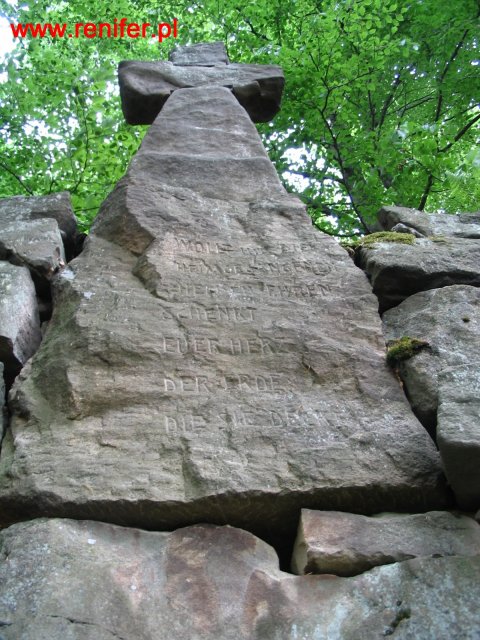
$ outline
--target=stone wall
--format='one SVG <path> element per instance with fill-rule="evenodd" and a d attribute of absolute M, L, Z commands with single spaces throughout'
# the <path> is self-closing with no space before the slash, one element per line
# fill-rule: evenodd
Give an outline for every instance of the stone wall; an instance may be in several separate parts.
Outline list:
<path fill-rule="evenodd" d="M 437 442 L 448 481 L 454 491 L 457 503 L 462 509 L 475 510 L 480 506 L 480 288 L 480 213 L 456 215 L 430 214 L 398 207 L 384 207 L 379 214 L 379 223 L 385 231 L 394 231 L 392 242 L 376 242 L 357 251 L 357 262 L 368 274 L 382 310 L 385 338 L 393 343 L 402 339 L 423 341 L 422 349 L 410 356 L 397 358 L 396 366 L 415 413 Z M 394 241 L 405 237 L 412 239 L 411 245 Z M 395 237 L 399 230 L 402 235 Z"/>
<path fill-rule="evenodd" d="M 67 195 L 6 199 L 0 203 L 1 287 L 0 354 L 10 395 L 0 458 L 0 634 L 3 640 L 210 638 L 419 638 L 475 638 L 479 627 L 480 527 L 472 516 L 480 501 L 478 466 L 478 261 L 474 258 L 480 230 L 478 216 L 433 216 L 396 208 L 382 209 L 379 219 L 384 230 L 407 233 L 412 244 L 378 242 L 356 249 L 355 264 L 335 240 L 314 230 L 301 203 L 283 190 L 250 119 L 269 118 L 278 107 L 284 78 L 278 68 L 230 64 L 221 46 L 178 49 L 170 63 L 127 63 L 120 67 L 124 111 L 130 122 L 154 121 L 126 174 L 102 206 L 85 246 L 78 256 L 75 223 Z M 378 300 L 388 340 L 415 339 L 422 345 L 387 362 Z"/>

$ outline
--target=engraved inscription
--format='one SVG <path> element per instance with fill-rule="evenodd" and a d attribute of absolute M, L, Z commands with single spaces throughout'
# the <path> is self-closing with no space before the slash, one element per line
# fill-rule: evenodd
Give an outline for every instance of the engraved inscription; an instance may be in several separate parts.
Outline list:
<path fill-rule="evenodd" d="M 298 260 L 272 261 L 264 261 L 258 262 L 255 257 L 246 262 L 237 262 L 221 263 L 210 261 L 201 258 L 187 257 L 180 259 L 174 259 L 173 263 L 176 270 L 182 273 L 231 276 L 232 275 L 245 275 L 256 276 L 260 273 L 266 274 L 272 276 L 283 276 L 287 275 L 292 276 L 299 274 L 310 273 L 316 275 L 324 275 L 331 272 L 332 267 L 328 263 L 320 264 L 313 262 L 306 262 Z"/>
<path fill-rule="evenodd" d="M 164 426 L 167 434 L 185 434 L 207 426 L 207 422 L 202 416 L 190 414 L 186 415 L 181 415 L 177 414 L 174 416 L 164 416 Z"/>
<path fill-rule="evenodd" d="M 216 426 L 222 430 L 226 429 L 246 427 L 268 427 L 312 429 L 317 433 L 319 428 L 325 429 L 329 427 L 329 421 L 323 414 L 312 412 L 299 412 L 285 410 L 279 411 L 267 409 L 249 409 L 230 409 L 222 411 L 211 417 L 196 414 L 176 412 L 172 415 L 163 415 L 165 432 L 169 434 L 176 435 L 197 432 L 210 426 Z M 329 435 L 330 440 L 335 439 L 335 433 Z"/>
<path fill-rule="evenodd" d="M 199 335 L 186 337 L 174 336 L 160 336 L 159 341 L 160 351 L 164 353 L 179 354 L 194 353 L 212 355 L 218 353 L 233 355 L 261 355 L 261 356 L 273 354 L 279 352 L 279 346 L 274 344 L 269 340 L 258 338 L 235 337 L 218 339 Z"/>
<path fill-rule="evenodd" d="M 180 319 L 197 320 L 216 323 L 223 321 L 227 321 L 231 323 L 241 323 L 250 322 L 255 319 L 253 307 L 242 308 L 238 307 L 228 307 L 217 305 L 210 308 L 198 305 L 189 305 L 177 313 L 176 317 Z"/>
<path fill-rule="evenodd" d="M 265 255 L 267 252 L 273 255 L 300 254 L 304 254 L 312 250 L 311 246 L 303 244 L 295 243 L 288 244 L 284 243 L 276 243 L 268 246 L 267 248 L 253 245 L 245 245 L 235 246 L 229 243 L 216 241 L 206 240 L 203 238 L 184 238 L 175 236 L 173 239 L 173 248 L 170 244 L 171 250 L 179 252 L 196 254 L 200 253 L 209 254 L 239 253 L 249 256 Z M 168 250 L 163 253 L 173 253 Z"/>
<path fill-rule="evenodd" d="M 308 283 L 275 284 L 263 282 L 241 283 L 229 285 L 194 283 L 187 283 L 175 281 L 169 282 L 165 280 L 166 294 L 170 297 L 200 298 L 204 297 L 217 298 L 227 295 L 240 296 L 254 296 L 259 295 L 288 300 L 293 298 L 308 299 L 320 296 L 326 296 L 332 292 L 332 285 L 320 282 Z"/>
<path fill-rule="evenodd" d="M 233 246 L 227 243 L 212 242 L 201 239 L 187 239 L 174 237 L 174 241 L 177 249 L 181 251 L 195 253 L 207 253 L 212 254 L 227 253 L 234 250 Z"/>
<path fill-rule="evenodd" d="M 205 394 L 234 390 L 258 393 L 273 393 L 286 392 L 288 389 L 288 382 L 283 376 L 274 374 L 264 375 L 234 374 L 236 375 L 221 376 L 217 378 L 210 377 L 203 375 L 183 375 L 170 377 L 164 376 L 160 384 L 164 391 L 170 393 Z"/>

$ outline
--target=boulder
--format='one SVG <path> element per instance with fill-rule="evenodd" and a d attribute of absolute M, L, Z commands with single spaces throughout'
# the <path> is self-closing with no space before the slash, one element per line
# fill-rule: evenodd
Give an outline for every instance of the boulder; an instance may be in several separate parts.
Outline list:
<path fill-rule="evenodd" d="M 77 222 L 73 211 L 69 192 L 62 192 L 43 196 L 34 196 L 30 197 L 18 196 L 0 199 L 0 241 L 2 237 L 2 230 L 21 224 L 23 229 L 27 223 L 38 221 L 44 222 L 49 219 L 56 221 L 62 238 L 67 260 L 73 257 L 77 240 Z M 59 237 L 55 235 L 52 239 L 53 245 L 50 250 L 45 251 L 47 256 L 55 256 Z M 46 227 L 49 234 L 53 234 L 55 225 Z M 35 250 L 37 246 L 39 239 L 35 239 Z"/>
<path fill-rule="evenodd" d="M 461 286 L 451 286 L 420 293 L 410 297 L 397 307 L 386 312 L 383 317 L 385 334 L 388 340 L 394 340 L 404 336 L 420 339 L 428 343 L 428 347 L 412 357 L 398 364 L 398 370 L 404 383 L 406 392 L 417 415 L 433 435 L 436 431 L 438 444 L 447 477 L 454 491 L 459 505 L 464 509 L 477 509 L 480 505 L 480 319 L 480 291 L 477 287 Z"/>
<path fill-rule="evenodd" d="M 161 637 L 196 640 L 293 640 L 300 638 L 340 638 L 344 640 L 367 640 L 393 635 L 398 639 L 448 640 L 452 638 L 475 639 L 480 625 L 478 576 L 480 569 L 480 557 L 422 558 L 377 568 L 354 578 L 323 576 L 293 576 L 280 572 L 274 550 L 251 534 L 234 528 L 200 525 L 165 533 L 128 529 L 91 521 L 39 520 L 15 525 L 0 532 L 0 619 L 2 640 L 106 640 L 121 639 L 156 640 Z"/>
<path fill-rule="evenodd" d="M 466 510 L 477 510 L 480 506 L 480 358 L 476 362 L 451 367 L 442 371 L 439 375 L 439 398 L 437 432 L 437 441 L 448 480 L 453 489 L 459 506 Z"/>
<path fill-rule="evenodd" d="M 369 570 L 373 567 L 407 560 L 418 557 L 467 556 L 480 556 L 480 527 L 472 518 L 440 511 L 421 514 L 400 514 L 386 513 L 371 517 L 342 512 L 302 510 L 298 532 L 292 559 L 292 571 L 297 574 L 333 574 L 341 576 L 353 576 Z"/>
<path fill-rule="evenodd" d="M 128 124 L 152 124 L 171 94 L 178 89 L 197 87 L 204 87 L 207 93 L 200 91 L 196 94 L 199 98 L 208 94 L 208 88 L 216 85 L 229 88 L 247 111 L 254 122 L 268 122 L 279 111 L 284 83 L 283 72 L 279 66 L 229 63 L 224 47 L 220 42 L 179 48 L 172 54 L 172 61 L 143 62 L 129 60 L 120 63 L 118 73 L 123 113 Z M 213 104 L 211 110 L 213 120 L 218 113 Z"/>
<path fill-rule="evenodd" d="M 428 236 L 439 237 L 437 236 L 468 238 L 480 239 L 480 212 L 472 213 L 463 213 L 455 215 L 442 213 L 433 214 L 409 208 L 393 206 L 385 206 L 380 211 L 378 215 L 378 221 L 381 228 L 388 231 L 393 229 L 396 225 L 400 224 L 410 229 L 411 234 L 415 232 L 423 236 Z"/>
<path fill-rule="evenodd" d="M 36 285 L 37 291 L 42 291 L 57 271 L 65 265 L 66 261 L 63 244 L 59 228 L 56 221 L 50 218 L 31 220 L 26 221 L 20 218 L 13 223 L 1 224 L 0 229 L 0 259 L 7 260 L 16 265 L 28 267 Z"/>
<path fill-rule="evenodd" d="M 476 239 L 452 237 L 443 237 L 434 239 L 416 238 L 412 244 L 380 241 L 361 248 L 356 252 L 356 262 L 367 274 L 371 282 L 373 290 L 379 301 L 379 312 L 381 313 L 399 304 L 408 297 L 418 292 L 458 284 L 480 287 L 480 240 Z"/>
<path fill-rule="evenodd" d="M 0 361 L 4 363 L 7 386 L 10 386 L 13 380 L 27 360 L 34 354 L 41 341 L 40 322 L 34 284 L 27 268 L 0 261 Z"/>
<path fill-rule="evenodd" d="M 212 43 L 201 43 L 189 46 L 176 46 L 170 54 L 168 59 L 174 64 L 180 66 L 216 66 L 230 64 L 224 43 L 220 41 Z"/>
<path fill-rule="evenodd" d="M 439 400 L 438 377 L 440 372 L 451 367 L 461 366 L 476 362 L 480 364 L 480 291 L 477 287 L 457 285 L 418 293 L 408 298 L 398 306 L 384 313 L 383 320 L 384 330 L 387 341 L 394 341 L 406 336 L 428 342 L 428 346 L 412 357 L 398 363 L 398 370 L 404 383 L 406 392 L 416 414 L 425 426 L 434 434 Z"/>
<path fill-rule="evenodd" d="M 6 426 L 6 409 L 5 407 L 6 393 L 4 375 L 4 366 L 3 362 L 0 362 L 0 447 L 3 439 L 4 433 Z"/>

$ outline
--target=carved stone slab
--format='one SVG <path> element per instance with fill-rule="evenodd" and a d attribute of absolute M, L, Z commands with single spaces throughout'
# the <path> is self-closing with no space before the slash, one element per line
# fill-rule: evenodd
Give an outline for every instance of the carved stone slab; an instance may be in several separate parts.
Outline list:
<path fill-rule="evenodd" d="M 395 378 L 385 363 L 385 349 L 376 302 L 367 280 L 334 239 L 314 231 L 301 203 L 284 191 L 264 151 L 253 123 L 227 88 L 201 87 L 175 91 L 151 128 L 129 170 L 103 205 L 83 253 L 57 278 L 55 312 L 41 348 L 19 378 L 12 404 L 15 413 L 1 453 L 0 508 L 9 511 L 94 518 L 152 528 L 175 527 L 201 521 L 236 524 L 262 534 L 267 540 L 293 533 L 299 508 L 306 507 L 371 512 L 389 509 L 425 509 L 445 506 L 449 500 L 434 443 L 412 413 Z"/>

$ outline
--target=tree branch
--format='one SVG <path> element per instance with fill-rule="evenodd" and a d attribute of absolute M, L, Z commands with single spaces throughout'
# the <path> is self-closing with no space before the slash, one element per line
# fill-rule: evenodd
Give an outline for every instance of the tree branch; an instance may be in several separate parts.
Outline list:
<path fill-rule="evenodd" d="M 82 113 L 82 117 L 85 131 L 85 159 L 83 164 L 83 168 L 75 184 L 68 190 L 72 193 L 75 193 L 78 188 L 83 180 L 84 174 L 87 167 L 88 161 L 90 143 L 88 127 L 86 116 L 85 106 L 84 102 L 79 99 L 78 92 L 78 88 L 75 92 L 75 86 L 74 88 L 74 92 L 77 96 L 77 102 L 81 108 Z"/>
<path fill-rule="evenodd" d="M 429 174 L 428 176 L 426 185 L 419 204 L 418 209 L 418 210 L 423 211 L 425 207 L 426 202 L 431 191 L 434 179 L 432 174 Z"/>
<path fill-rule="evenodd" d="M 451 66 L 457 57 L 459 52 L 462 47 L 469 32 L 469 29 L 466 29 L 463 34 L 460 40 L 455 47 L 450 57 L 447 61 L 443 70 L 439 78 L 438 77 L 439 90 L 436 109 L 435 114 L 435 122 L 438 122 L 441 114 L 441 110 L 443 102 L 443 92 L 441 87 L 446 76 Z"/>
<path fill-rule="evenodd" d="M 370 230 L 359 210 L 356 204 L 349 182 L 349 173 L 344 163 L 342 154 L 338 142 L 338 140 L 330 124 L 323 111 L 319 111 L 326 128 L 328 131 L 332 140 L 333 146 L 342 175 L 344 187 L 347 193 L 353 208 L 362 226 L 368 234 Z"/>
<path fill-rule="evenodd" d="M 480 120 L 480 114 L 478 114 L 463 126 L 458 132 L 455 136 L 453 140 L 444 147 L 438 150 L 439 153 L 443 153 L 447 151 L 452 147 L 454 143 L 461 139 L 466 133 L 474 124 Z"/>
<path fill-rule="evenodd" d="M 0 162 L 0 166 L 18 181 L 22 187 L 28 194 L 33 196 L 34 192 L 30 189 L 18 175 L 6 165 L 2 162 Z"/>
<path fill-rule="evenodd" d="M 399 72 L 392 86 L 392 90 L 386 99 L 382 108 L 379 119 L 378 126 L 378 130 L 379 134 L 383 125 L 389 108 L 395 96 L 396 91 L 401 81 L 401 76 Z"/>

